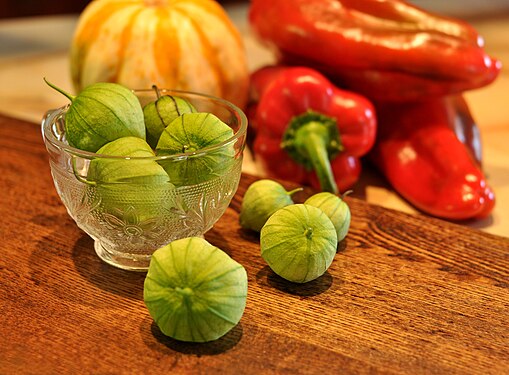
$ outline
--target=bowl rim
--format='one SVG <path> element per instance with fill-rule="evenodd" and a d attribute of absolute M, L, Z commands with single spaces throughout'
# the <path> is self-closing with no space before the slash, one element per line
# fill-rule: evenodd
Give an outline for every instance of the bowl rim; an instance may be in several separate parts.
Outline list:
<path fill-rule="evenodd" d="M 222 148 L 230 144 L 235 144 L 240 138 L 244 138 L 241 148 L 236 154 L 241 154 L 246 146 L 246 139 L 248 123 L 247 117 L 243 110 L 234 104 L 222 98 L 213 95 L 192 91 L 161 88 L 158 88 L 160 95 L 176 95 L 191 96 L 210 99 L 229 109 L 238 118 L 240 126 L 238 130 L 230 137 L 226 140 L 210 146 L 205 147 L 199 150 L 169 155 L 141 156 L 120 156 L 103 154 L 87 151 L 74 147 L 63 141 L 59 140 L 51 129 L 56 120 L 64 115 L 71 104 L 48 110 L 43 117 L 41 124 L 41 130 L 44 141 L 48 142 L 57 148 L 75 156 L 90 160 L 97 159 L 150 160 L 154 160 L 158 161 L 165 160 L 181 160 L 203 156 Z M 134 94 L 155 93 L 154 89 L 131 89 Z"/>

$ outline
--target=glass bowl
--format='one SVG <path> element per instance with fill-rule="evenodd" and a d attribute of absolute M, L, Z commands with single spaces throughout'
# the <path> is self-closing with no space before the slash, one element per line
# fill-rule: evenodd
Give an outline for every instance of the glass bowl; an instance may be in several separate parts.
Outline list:
<path fill-rule="evenodd" d="M 143 157 L 115 157 L 88 152 L 72 147 L 66 142 L 64 126 L 67 106 L 48 111 L 42 121 L 42 134 L 49 156 L 49 164 L 55 187 L 69 214 L 80 228 L 93 238 L 96 254 L 104 261 L 121 269 L 147 271 L 152 252 L 176 239 L 192 236 L 203 236 L 224 213 L 237 190 L 240 177 L 247 130 L 247 120 L 245 114 L 233 104 L 222 99 L 203 94 L 173 90 L 159 89 L 160 94 L 178 96 L 191 102 L 199 112 L 213 113 L 232 128 L 234 135 L 224 142 L 196 151 L 167 156 Z M 192 184 L 164 182 L 151 183 L 135 178 L 114 183 L 93 182 L 88 175 L 91 162 L 99 159 L 117 163 L 121 168 L 139 167 L 146 163 L 156 162 L 164 166 L 165 170 L 182 170 L 183 163 L 204 161 L 225 152 L 226 148 L 232 157 L 226 162 L 220 158 L 217 169 L 203 174 L 203 179 L 195 178 Z M 142 105 L 157 99 L 155 90 L 134 90 Z"/>

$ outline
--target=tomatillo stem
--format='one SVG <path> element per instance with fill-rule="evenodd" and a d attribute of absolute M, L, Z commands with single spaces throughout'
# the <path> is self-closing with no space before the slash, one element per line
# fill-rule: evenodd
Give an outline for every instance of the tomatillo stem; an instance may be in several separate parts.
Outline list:
<path fill-rule="evenodd" d="M 56 86 L 50 82 L 44 77 L 43 79 L 46 83 L 49 86 L 65 96 L 72 102 L 72 101 L 77 97 L 67 92 Z"/>
<path fill-rule="evenodd" d="M 158 99 L 161 97 L 161 93 L 160 90 L 157 85 L 153 84 L 155 85 L 152 85 L 152 89 L 156 92 L 157 99 Z"/>
<path fill-rule="evenodd" d="M 286 194 L 290 196 L 291 196 L 295 193 L 303 190 L 303 188 L 301 187 L 297 187 L 299 188 L 296 188 L 292 190 L 287 192 Z"/>

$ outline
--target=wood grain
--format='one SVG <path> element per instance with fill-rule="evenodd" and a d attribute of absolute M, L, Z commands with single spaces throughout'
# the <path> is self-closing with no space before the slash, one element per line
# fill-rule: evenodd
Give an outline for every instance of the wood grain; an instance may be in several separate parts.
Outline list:
<path fill-rule="evenodd" d="M 257 234 L 239 228 L 238 217 L 242 196 L 254 177 L 245 174 L 230 208 L 205 237 L 245 266 L 249 279 L 247 308 L 241 322 L 223 338 L 208 344 L 181 343 L 163 336 L 150 317 L 142 300 L 144 274 L 118 270 L 101 262 L 94 253 L 92 240 L 76 226 L 67 214 L 54 189 L 39 126 L 0 116 L 0 349 L 0 374 L 54 374 L 58 373 L 129 374 L 153 373 L 238 374 L 398 373 L 405 374 L 509 374 L 509 239 L 423 216 L 414 216 L 368 204 L 355 198 L 346 198 L 352 210 L 351 231 L 339 247 L 334 262 L 325 275 L 303 286 L 289 283 L 276 276 L 261 259 Z M 302 202 L 312 191 L 306 190 L 295 197 Z"/>

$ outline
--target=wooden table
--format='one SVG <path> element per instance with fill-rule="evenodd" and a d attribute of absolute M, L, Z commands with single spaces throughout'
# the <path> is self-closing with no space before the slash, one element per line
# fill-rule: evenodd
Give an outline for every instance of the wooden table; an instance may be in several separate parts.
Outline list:
<path fill-rule="evenodd" d="M 243 194 L 254 177 L 245 174 L 230 208 L 205 238 L 245 266 L 249 280 L 247 308 L 240 323 L 220 340 L 205 344 L 181 343 L 164 336 L 148 314 L 142 299 L 144 274 L 115 269 L 100 261 L 94 253 L 92 240 L 73 223 L 56 194 L 49 171 L 48 160 L 38 125 L 0 116 L 0 349 L 0 374 L 126 374 L 158 373 L 223 374 L 331 374 L 394 373 L 417 374 L 509 374 L 509 239 L 423 216 L 415 216 L 369 204 L 354 198 L 347 198 L 352 211 L 351 232 L 340 245 L 333 264 L 324 276 L 308 284 L 296 285 L 280 279 L 266 265 L 260 256 L 258 236 L 239 228 L 238 215 Z M 311 193 L 307 191 L 296 197 L 298 201 Z"/>

